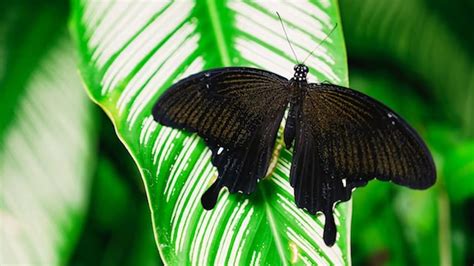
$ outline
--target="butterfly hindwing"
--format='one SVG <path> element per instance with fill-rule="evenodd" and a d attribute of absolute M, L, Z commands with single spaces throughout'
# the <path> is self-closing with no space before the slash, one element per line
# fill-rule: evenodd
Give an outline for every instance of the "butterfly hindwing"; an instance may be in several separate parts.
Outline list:
<path fill-rule="evenodd" d="M 295 190 L 295 201 L 299 207 L 308 209 L 312 214 L 322 210 L 326 218 L 324 237 L 325 242 L 330 245 L 334 243 L 336 235 L 334 221 L 332 214 L 334 204 L 339 201 L 346 201 L 350 199 L 353 188 L 363 186 L 372 179 L 376 178 L 412 188 L 421 189 L 426 188 L 434 184 L 436 178 L 433 160 L 426 146 L 414 130 L 402 119 L 390 109 L 374 99 L 353 90 L 329 84 L 308 84 L 301 105 L 300 121 L 297 130 L 291 174 L 291 183 Z"/>
<path fill-rule="evenodd" d="M 218 170 L 218 178 L 203 196 L 202 203 L 206 209 L 211 209 L 215 205 L 219 192 L 223 186 L 228 187 L 231 193 L 239 191 L 250 193 L 254 191 L 257 180 L 264 177 L 269 164 L 277 132 L 287 104 L 288 92 L 286 87 L 287 79 L 267 71 L 257 69 L 240 67 L 232 67 L 205 71 L 191 76 L 178 82 L 171 87 L 160 97 L 153 110 L 154 119 L 163 125 L 196 133 L 203 138 L 212 152 L 211 161 Z"/>

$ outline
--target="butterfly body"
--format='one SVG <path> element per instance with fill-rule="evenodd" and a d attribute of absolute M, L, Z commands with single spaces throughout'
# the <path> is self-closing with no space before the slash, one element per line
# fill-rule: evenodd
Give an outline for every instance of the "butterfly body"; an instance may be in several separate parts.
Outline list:
<path fill-rule="evenodd" d="M 305 93 L 308 88 L 307 75 L 309 71 L 307 66 L 301 64 L 297 64 L 294 68 L 295 73 L 292 79 L 290 79 L 288 87 L 289 89 L 289 108 L 288 117 L 285 125 L 284 134 L 284 141 L 287 149 L 290 149 L 296 133 L 297 123 L 300 119 L 300 107 Z"/>
<path fill-rule="evenodd" d="M 312 214 L 321 212 L 325 215 L 324 240 L 327 245 L 333 245 L 336 240 L 336 229 L 333 213 L 334 204 L 349 200 L 353 189 L 365 185 L 374 178 L 418 189 L 426 188 L 435 183 L 436 175 L 433 160 L 425 144 L 418 135 L 408 124 L 385 105 L 365 95 L 350 89 L 330 84 L 307 83 L 308 67 L 302 64 L 294 66 L 295 74 L 290 80 L 265 70 L 243 67 L 231 67 L 207 70 L 188 77 L 171 86 L 160 98 L 153 109 L 153 118 L 163 125 L 196 133 L 202 137 L 212 152 L 211 161 L 218 171 L 218 177 L 203 195 L 201 201 L 205 210 L 215 207 L 220 190 L 225 187 L 232 193 L 242 192 L 249 195 L 257 189 L 257 182 L 265 176 L 269 167 L 280 124 L 287 108 L 288 112 L 283 135 L 286 148 L 293 150 L 289 181 L 294 190 L 296 205 Z"/>

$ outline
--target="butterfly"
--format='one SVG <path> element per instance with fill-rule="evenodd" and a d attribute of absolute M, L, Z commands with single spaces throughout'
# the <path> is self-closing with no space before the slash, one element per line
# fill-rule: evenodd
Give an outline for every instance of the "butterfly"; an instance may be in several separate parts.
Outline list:
<path fill-rule="evenodd" d="M 202 196 L 201 201 L 204 208 L 210 210 L 215 206 L 221 189 L 226 187 L 231 194 L 239 192 L 250 194 L 256 190 L 258 181 L 264 178 L 268 170 L 280 125 L 287 109 L 287 117 L 283 133 L 284 143 L 287 149 L 293 149 L 289 183 L 294 189 L 295 204 L 313 214 L 321 211 L 325 217 L 323 239 L 328 246 L 335 244 L 337 231 L 333 215 L 334 204 L 350 200 L 353 189 L 366 185 L 373 178 L 416 189 L 424 189 L 433 185 L 437 177 L 432 157 L 426 145 L 413 128 L 391 109 L 373 98 L 351 89 L 332 84 L 307 83 L 308 66 L 298 63 L 294 68 L 295 74 L 290 80 L 269 71 L 246 67 L 229 67 L 207 70 L 190 76 L 174 84 L 159 98 L 152 111 L 154 120 L 165 126 L 196 133 L 201 137 L 212 152 L 211 161 L 218 171 L 218 177 Z"/>

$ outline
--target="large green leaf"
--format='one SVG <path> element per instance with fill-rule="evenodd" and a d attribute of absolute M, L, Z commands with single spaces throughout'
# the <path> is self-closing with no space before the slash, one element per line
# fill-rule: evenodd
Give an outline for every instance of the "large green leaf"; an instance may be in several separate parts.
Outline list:
<path fill-rule="evenodd" d="M 49 44 L 48 52 L 35 66 L 27 66 L 27 71 L 31 71 L 30 77 L 19 84 L 8 82 L 10 86 L 0 88 L 6 90 L 15 90 L 20 86 L 25 86 L 17 97 L 13 112 L 1 113 L 1 116 L 9 115 L 9 125 L 5 130 L 0 141 L 0 192 L 1 196 L 0 207 L 0 264 L 45 265 L 61 265 L 66 262 L 76 241 L 86 211 L 91 171 L 94 167 L 91 161 L 93 154 L 91 107 L 86 95 L 82 90 L 82 86 L 76 70 L 74 51 L 63 26 L 60 40 Z M 12 99 L 1 98 L 0 105 Z M 22 67 L 17 65 L 15 72 Z"/>
<path fill-rule="evenodd" d="M 341 204 L 335 209 L 339 235 L 336 245 L 329 249 L 322 240 L 323 216 L 311 216 L 296 207 L 293 198 L 293 190 L 288 182 L 291 153 L 282 148 L 280 139 L 275 155 L 278 159 L 271 175 L 260 182 L 256 193 L 250 196 L 222 194 L 215 209 L 211 211 L 204 211 L 198 199 L 216 176 L 216 171 L 210 163 L 210 153 L 201 139 L 194 135 L 160 126 L 152 120 L 151 109 L 158 97 L 175 81 L 197 71 L 219 66 L 242 65 L 263 68 L 290 78 L 294 62 L 274 11 L 279 11 L 288 26 L 290 37 L 300 58 L 306 56 L 340 19 L 336 1 L 271 3 L 261 2 L 257 3 L 205 1 L 154 2 L 100 1 L 76 0 L 74 4 L 71 26 L 82 56 L 81 72 L 91 97 L 111 118 L 121 139 L 135 160 L 142 174 L 148 195 L 157 245 L 165 263 L 270 264 L 306 263 L 333 264 L 350 263 L 349 246 L 350 203 Z M 324 80 L 347 86 L 347 69 L 342 31 L 339 27 L 307 62 L 311 70 L 311 81 Z"/>

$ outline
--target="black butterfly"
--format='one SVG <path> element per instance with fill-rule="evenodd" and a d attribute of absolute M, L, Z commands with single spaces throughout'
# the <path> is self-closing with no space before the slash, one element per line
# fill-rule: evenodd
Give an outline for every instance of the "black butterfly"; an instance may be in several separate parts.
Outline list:
<path fill-rule="evenodd" d="M 284 141 L 288 150 L 294 145 L 290 177 L 290 183 L 294 189 L 296 205 L 315 215 L 319 210 L 325 215 L 324 240 L 327 245 L 334 245 L 336 238 L 336 228 L 333 216 L 333 210 L 335 203 L 349 200 L 354 188 L 366 185 L 368 181 L 375 178 L 416 189 L 425 189 L 435 183 L 436 175 L 433 160 L 426 146 L 414 130 L 404 120 L 383 104 L 354 90 L 330 84 L 307 83 L 308 66 L 300 63 L 294 67 L 295 73 L 293 78 L 289 80 L 276 74 L 258 69 L 242 67 L 229 67 L 209 70 L 188 77 L 171 86 L 159 99 L 153 110 L 153 118 L 163 125 L 196 133 L 203 138 L 212 152 L 211 162 L 218 169 L 218 178 L 203 195 L 201 200 L 204 208 L 209 210 L 214 207 L 221 189 L 226 186 L 230 193 L 242 192 L 248 194 L 255 192 L 257 181 L 265 177 L 268 169 L 280 124 L 289 104 L 289 110 L 284 131 Z"/>

